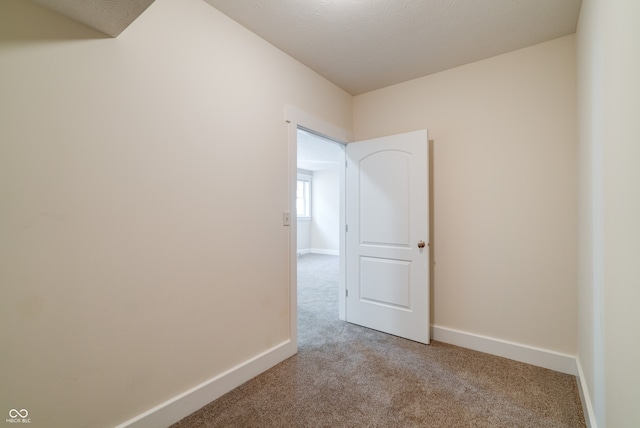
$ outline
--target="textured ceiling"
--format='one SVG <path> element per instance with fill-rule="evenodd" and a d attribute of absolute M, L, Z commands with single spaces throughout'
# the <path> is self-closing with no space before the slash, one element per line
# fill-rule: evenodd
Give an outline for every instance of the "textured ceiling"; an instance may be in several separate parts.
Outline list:
<path fill-rule="evenodd" d="M 208 3 L 353 95 L 359 94 L 543 42 L 575 32 L 582 0 L 204 0 Z"/>
<path fill-rule="evenodd" d="M 106 34 L 115 37 L 131 24 L 154 0 L 29 0 L 29 1 L 66 16 L 76 21 L 80 22 Z"/>
<path fill-rule="evenodd" d="M 344 161 L 345 157 L 344 152 L 344 148 L 338 143 L 333 142 L 302 130 L 298 130 L 297 139 L 297 168 L 313 171 L 337 169 Z"/>

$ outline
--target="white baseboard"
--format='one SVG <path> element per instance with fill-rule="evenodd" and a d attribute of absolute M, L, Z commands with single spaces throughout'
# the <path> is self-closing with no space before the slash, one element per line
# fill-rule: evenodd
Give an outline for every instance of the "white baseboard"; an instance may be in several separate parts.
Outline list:
<path fill-rule="evenodd" d="M 187 416 L 223 395 L 295 354 L 296 350 L 291 341 L 288 340 L 233 368 L 188 390 L 145 412 L 117 426 L 116 428 L 154 428 L 171 425 Z"/>
<path fill-rule="evenodd" d="M 578 373 L 577 377 L 578 379 L 578 388 L 579 390 L 587 428 L 597 428 L 596 420 L 592 402 L 587 385 L 583 370 L 579 358 L 576 358 L 577 369 Z"/>
<path fill-rule="evenodd" d="M 432 326 L 432 337 L 434 340 L 463 347 L 533 365 L 576 376 L 578 372 L 575 356 L 568 355 L 544 349 L 475 334 L 456 330 L 438 326 Z"/>
<path fill-rule="evenodd" d="M 310 251 L 311 253 L 315 254 L 332 255 L 337 256 L 339 255 L 339 251 L 337 250 L 319 249 L 315 248 L 311 248 Z"/>
<path fill-rule="evenodd" d="M 309 249 L 298 249 L 297 252 L 297 254 L 302 254 L 302 255 L 311 253 L 311 250 Z"/>

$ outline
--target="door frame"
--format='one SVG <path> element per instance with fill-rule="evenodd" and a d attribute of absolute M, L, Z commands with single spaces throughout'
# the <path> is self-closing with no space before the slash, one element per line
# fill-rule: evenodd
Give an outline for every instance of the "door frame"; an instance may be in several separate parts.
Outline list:
<path fill-rule="evenodd" d="M 332 141 L 345 145 L 354 140 L 351 132 L 327 122 L 290 105 L 285 105 L 285 122 L 287 123 L 289 160 L 288 177 L 288 190 L 289 202 L 285 215 L 289 213 L 289 259 L 290 339 L 297 353 L 297 233 L 297 218 L 293 217 L 296 205 L 297 157 L 297 132 L 299 128 L 310 132 Z M 346 286 L 345 243 L 345 182 L 346 167 L 340 168 L 340 200 L 339 227 L 341 232 L 339 236 L 340 269 L 339 292 L 339 319 L 345 320 L 346 298 L 345 300 Z"/>

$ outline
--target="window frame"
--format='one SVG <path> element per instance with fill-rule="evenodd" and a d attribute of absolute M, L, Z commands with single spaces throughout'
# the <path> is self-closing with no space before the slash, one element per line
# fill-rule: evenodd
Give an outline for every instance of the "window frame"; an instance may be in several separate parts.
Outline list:
<path fill-rule="evenodd" d="M 312 216 L 312 175 L 299 173 L 297 175 L 296 187 L 300 181 L 306 183 L 304 187 L 303 194 L 303 202 L 306 208 L 304 215 L 300 215 L 298 211 L 298 202 L 300 198 L 297 195 L 297 186 L 296 189 L 296 214 L 297 220 L 311 220 Z"/>

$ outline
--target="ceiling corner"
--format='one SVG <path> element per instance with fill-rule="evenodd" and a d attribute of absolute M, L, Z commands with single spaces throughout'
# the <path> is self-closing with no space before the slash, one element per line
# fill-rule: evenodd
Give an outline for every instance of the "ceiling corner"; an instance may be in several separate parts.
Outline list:
<path fill-rule="evenodd" d="M 29 0 L 30 2 L 54 11 L 74 20 L 89 26 L 112 37 L 116 37 L 130 25 L 134 21 L 152 4 L 154 0 Z"/>

